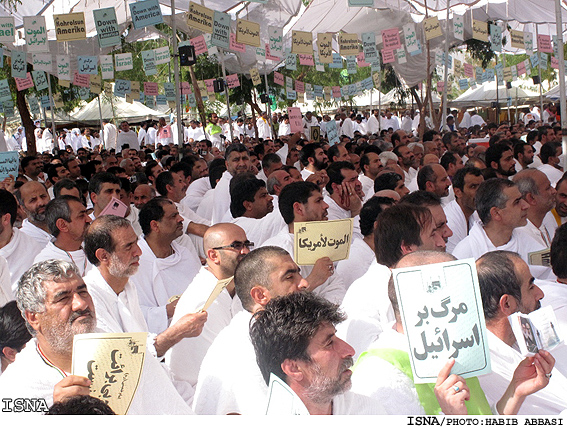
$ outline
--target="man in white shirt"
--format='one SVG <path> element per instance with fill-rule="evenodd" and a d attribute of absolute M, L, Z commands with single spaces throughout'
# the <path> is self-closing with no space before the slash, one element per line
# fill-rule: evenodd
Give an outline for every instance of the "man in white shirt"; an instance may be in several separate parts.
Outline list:
<path fill-rule="evenodd" d="M 304 145 L 300 152 L 300 161 L 303 167 L 300 174 L 305 181 L 310 175 L 320 171 L 325 170 L 328 165 L 328 158 L 320 144 L 316 143 L 311 143 Z"/>
<path fill-rule="evenodd" d="M 206 265 L 202 267 L 193 279 L 178 301 L 171 322 L 174 323 L 183 316 L 190 313 L 197 313 L 202 309 L 219 281 L 230 280 L 207 310 L 208 316 L 202 332 L 199 336 L 183 339 L 166 353 L 166 362 L 175 379 L 186 381 L 195 387 L 197 383 L 200 366 L 209 348 L 222 329 L 228 325 L 233 317 L 242 307 L 239 300 L 235 295 L 234 281 L 229 279 L 234 276 L 237 264 L 249 253 L 252 246 L 245 233 L 240 227 L 229 223 L 220 223 L 208 229 L 204 237 L 204 245 L 206 257 Z"/>
<path fill-rule="evenodd" d="M 294 254 L 293 236 L 295 223 L 306 221 L 322 221 L 327 220 L 327 211 L 328 205 L 325 201 L 317 185 L 311 182 L 296 182 L 287 185 L 282 190 L 278 199 L 279 210 L 287 226 L 282 229 L 278 234 L 264 242 L 263 246 L 278 246 L 287 250 L 290 254 Z M 302 271 L 309 284 L 308 289 L 336 303 L 340 303 L 346 291 L 344 283 L 341 278 L 335 272 L 334 264 L 329 257 L 321 257 L 311 266 L 300 265 Z"/>
<path fill-rule="evenodd" d="M 563 177 L 563 171 L 559 169 L 559 159 L 562 149 L 561 144 L 554 142 L 547 142 L 541 147 L 539 155 L 542 162 L 542 165 L 536 168 L 546 174 L 553 186 Z"/>
<path fill-rule="evenodd" d="M 387 130 L 391 128 L 392 128 L 394 132 L 400 129 L 400 123 L 398 117 L 392 114 L 391 110 L 386 110 L 385 115 L 386 116 L 381 119 L 381 129 L 383 129 Z"/>
<path fill-rule="evenodd" d="M 348 136 L 349 138 L 353 138 L 354 136 L 354 123 L 352 119 L 354 117 L 354 113 L 349 117 L 348 118 L 346 112 L 342 111 L 340 115 L 339 134 Z"/>
<path fill-rule="evenodd" d="M 229 324 L 216 338 L 206 354 L 200 369 L 193 407 L 194 413 L 223 415 L 231 413 L 246 415 L 262 415 L 266 412 L 263 404 L 267 399 L 267 388 L 257 364 L 254 351 L 249 334 L 249 326 L 252 315 L 259 311 L 273 298 L 306 290 L 307 284 L 300 274 L 300 270 L 287 251 L 277 247 L 263 247 L 250 252 L 237 266 L 234 277 L 235 289 L 244 309 L 234 316 Z M 231 364 L 226 364 L 228 356 Z"/>
<path fill-rule="evenodd" d="M 556 191 L 551 185 L 546 175 L 542 172 L 536 169 L 529 169 L 521 171 L 514 175 L 513 180 L 522 194 L 523 198 L 529 205 L 527 219 L 527 224 L 520 229 L 528 234 L 537 241 L 545 248 L 549 248 L 555 232 L 557 225 L 550 211 L 554 208 Z"/>
<path fill-rule="evenodd" d="M 371 135 L 374 134 L 379 134 L 380 130 L 380 121 L 379 110 L 375 109 L 376 110 L 372 110 L 372 114 L 368 119 L 366 126 L 367 133 Z"/>
<path fill-rule="evenodd" d="M 54 259 L 64 260 L 75 265 L 82 277 L 93 267 L 88 261 L 83 249 L 82 245 L 86 232 L 91 221 L 86 209 L 81 200 L 73 196 L 67 195 L 63 195 L 49 202 L 46 208 L 46 221 L 50 231 L 54 238 L 34 259 L 34 264 L 45 260 Z"/>
<path fill-rule="evenodd" d="M 496 401 L 508 387 L 516 367 L 524 358 L 518 351 L 516 340 L 507 316 L 519 312 L 528 314 L 541 306 L 540 301 L 544 296 L 540 288 L 536 285 L 527 265 L 518 254 L 506 251 L 487 252 L 476 264 L 486 323 L 489 334 L 489 342 L 491 366 L 492 373 L 479 377 L 480 383 L 489 401 Z M 567 380 L 564 374 L 549 366 L 548 361 L 555 361 L 549 352 L 542 350 L 528 360 L 533 365 L 532 372 L 536 370 L 538 375 L 542 369 L 549 384 L 542 390 L 526 397 L 519 413 L 528 415 L 545 414 L 558 414 L 567 408 L 564 398 L 567 391 Z"/>
<path fill-rule="evenodd" d="M 127 121 L 122 121 L 120 124 L 120 131 L 117 137 L 117 149 L 122 150 L 123 145 L 128 145 L 130 149 L 134 149 L 138 150 L 140 149 L 140 145 L 138 140 L 138 136 L 135 131 L 131 129 Z"/>
<path fill-rule="evenodd" d="M 267 139 L 273 138 L 271 137 L 271 133 L 270 126 L 268 120 L 267 112 L 263 111 L 258 119 L 256 124 L 258 129 L 258 138 Z"/>
<path fill-rule="evenodd" d="M 33 263 L 35 256 L 42 250 L 42 246 L 33 238 L 24 233 L 14 226 L 16 220 L 18 205 L 15 197 L 11 193 L 4 189 L 0 189 L 0 256 L 6 259 L 9 272 L 9 283 L 11 286 L 9 291 L 8 300 L 14 300 L 18 281 L 21 276 Z"/>
<path fill-rule="evenodd" d="M 13 403 L 14 399 L 36 399 L 39 405 L 29 410 L 44 413 L 53 402 L 59 402 L 76 395 L 89 395 L 90 379 L 72 374 L 73 350 L 73 339 L 76 334 L 100 332 L 96 327 L 99 307 L 95 316 L 95 306 L 87 288 L 73 264 L 59 260 L 49 260 L 34 265 L 21 277 L 17 300 L 28 327 L 35 337 L 19 354 L 15 362 L 10 365 L 0 378 L 0 396 L 4 404 Z M 146 351 L 142 373 L 127 414 L 192 414 L 191 410 L 176 391 L 169 378 L 157 360 Z M 95 365 L 93 375 L 104 376 L 104 372 Z M 127 356 L 117 356 L 117 363 L 121 364 L 122 359 Z"/>
<path fill-rule="evenodd" d="M 447 223 L 454 234 L 448 238 L 447 247 L 447 252 L 452 253 L 458 243 L 462 241 L 468 234 L 475 222 L 480 220 L 476 211 L 475 200 L 476 192 L 484 179 L 479 169 L 474 167 L 464 167 L 455 173 L 452 183 L 455 195 L 455 199 L 443 207 L 447 218 Z"/>
<path fill-rule="evenodd" d="M 523 198 L 517 186 L 511 180 L 500 178 L 495 178 L 484 181 L 478 188 L 475 202 L 480 221 L 474 224 L 469 233 L 454 249 L 453 255 L 460 259 L 472 257 L 476 259 L 488 252 L 498 250 L 512 251 L 520 254 L 523 259 L 529 263 L 529 253 L 546 249 L 540 243 L 519 229 L 527 224 L 527 213 L 529 205 Z M 549 278 L 550 267 L 530 265 L 531 273 L 537 278 Z"/>
<path fill-rule="evenodd" d="M 260 370 L 265 381 L 268 386 L 272 373 L 287 384 L 297 395 L 305 406 L 306 414 L 315 415 L 386 414 L 380 403 L 350 392 L 354 349 L 347 343 L 335 336 L 335 326 L 345 318 L 336 305 L 310 293 L 295 293 L 270 300 L 264 309 L 256 314 L 250 328 L 250 334 Z"/>
<path fill-rule="evenodd" d="M 192 143 L 193 142 L 198 142 L 206 138 L 204 132 L 203 127 L 199 126 L 199 122 L 195 120 L 191 120 L 189 127 L 185 128 L 185 136 L 186 142 Z"/>
<path fill-rule="evenodd" d="M 111 173 L 105 172 L 101 172 L 94 175 L 89 182 L 89 195 L 94 209 L 90 216 L 93 220 L 99 217 L 102 211 L 103 211 L 113 198 L 120 199 L 120 190 L 121 186 L 120 179 Z"/>
<path fill-rule="evenodd" d="M 556 203 L 555 207 L 551 212 L 558 226 L 559 226 L 567 221 L 567 177 L 563 177 L 562 179 L 558 181 L 557 185 L 555 186 L 556 190 Z"/>
<path fill-rule="evenodd" d="M 362 191 L 366 197 L 373 192 L 374 186 L 374 182 L 379 172 L 384 168 L 381 162 L 378 154 L 374 152 L 369 151 L 362 155 L 360 161 L 361 174 L 359 176 L 359 180 L 362 186 Z"/>
<path fill-rule="evenodd" d="M 310 137 L 310 131 L 311 127 L 315 126 L 319 126 L 319 123 L 316 116 L 313 115 L 311 111 L 307 111 L 305 115 L 302 120 L 303 130 L 304 135 L 309 139 Z M 282 135 L 287 135 L 285 134 L 279 134 Z M 286 133 L 289 134 L 289 132 Z"/>
<path fill-rule="evenodd" d="M 15 193 L 18 200 L 19 204 L 28 217 L 23 222 L 21 232 L 25 233 L 38 242 L 41 248 L 45 247 L 52 237 L 47 226 L 45 215 L 45 209 L 50 199 L 47 191 L 45 187 L 41 182 L 25 182 Z"/>
<path fill-rule="evenodd" d="M 131 281 L 137 288 L 141 308 L 150 332 L 158 334 L 167 329 L 169 325 L 169 321 L 173 316 L 178 299 L 198 272 L 201 264 L 197 253 L 182 245 L 178 244 L 175 240 L 183 235 L 183 219 L 172 201 L 163 197 L 151 199 L 141 208 L 139 215 L 139 219 L 143 234 L 137 242 L 142 251 L 140 258 L 140 266 L 136 274 L 131 277 Z"/>
<path fill-rule="evenodd" d="M 118 134 L 116 126 L 114 124 L 110 123 L 108 119 L 102 119 L 103 127 L 102 131 L 104 140 L 105 148 L 108 150 L 112 149 L 116 149 L 117 136 Z"/>

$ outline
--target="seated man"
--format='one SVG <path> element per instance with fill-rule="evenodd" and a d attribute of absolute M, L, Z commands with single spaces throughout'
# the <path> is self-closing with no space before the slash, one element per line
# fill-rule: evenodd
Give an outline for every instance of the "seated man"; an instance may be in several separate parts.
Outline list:
<path fill-rule="evenodd" d="M 527 359 L 514 363 L 511 367 L 516 369 L 497 396 L 487 398 L 476 377 L 465 379 L 460 376 L 450 374 L 456 360 L 451 360 L 440 370 L 436 384 L 414 384 L 408 353 L 408 342 L 405 336 L 393 279 L 388 284 L 388 292 L 395 315 L 395 322 L 391 328 L 385 329 L 379 339 L 369 347 L 368 351 L 361 355 L 355 367 L 352 379 L 354 392 L 371 397 L 381 402 L 390 414 L 463 414 L 516 414 L 527 396 L 542 389 L 550 382 L 546 374 L 553 368 L 554 360 L 549 353 L 544 352 L 534 359 Z M 455 260 L 451 255 L 442 252 L 420 251 L 404 256 L 394 268 L 412 267 Z"/>
<path fill-rule="evenodd" d="M 34 338 L 20 353 L 17 358 L 0 377 L 0 398 L 4 404 L 12 403 L 14 399 L 39 399 L 41 404 L 35 410 L 44 412 L 55 402 L 62 401 L 72 396 L 89 394 L 90 380 L 84 377 L 71 375 L 73 340 L 75 334 L 90 333 L 97 332 L 97 323 L 93 301 L 75 266 L 65 261 L 49 260 L 33 265 L 20 279 L 17 295 L 17 301 L 28 327 Z M 193 414 L 178 392 L 156 358 L 146 351 L 142 374 L 128 414 Z"/>
<path fill-rule="evenodd" d="M 222 415 L 230 413 L 237 413 L 245 415 L 257 415 L 264 414 L 266 410 L 262 406 L 267 397 L 267 388 L 257 365 L 249 334 L 249 326 L 252 315 L 263 308 L 272 298 L 305 290 L 308 284 L 300 274 L 300 270 L 287 251 L 277 247 L 262 247 L 249 253 L 237 266 L 234 279 L 236 292 L 245 310 L 236 314 L 228 326 L 218 335 L 206 354 L 200 369 L 193 405 L 194 411 L 198 414 L 213 414 Z"/>
<path fill-rule="evenodd" d="M 339 311 L 337 306 L 322 298 L 307 292 L 293 294 L 276 298 L 270 301 L 263 310 L 256 312 L 250 331 L 251 340 L 254 346 L 257 361 L 265 381 L 269 385 L 270 373 L 274 374 L 287 383 L 290 388 L 298 395 L 311 415 L 339 415 L 384 414 L 384 410 L 379 403 L 367 397 L 350 392 L 354 348 L 335 336 L 335 325 L 343 321 L 346 317 Z"/>

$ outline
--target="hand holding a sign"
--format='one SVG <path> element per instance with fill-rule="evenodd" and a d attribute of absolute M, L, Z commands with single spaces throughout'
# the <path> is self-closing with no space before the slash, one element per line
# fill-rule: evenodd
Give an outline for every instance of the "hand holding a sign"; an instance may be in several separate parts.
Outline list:
<path fill-rule="evenodd" d="M 89 395 L 90 392 L 89 387 L 91 385 L 91 381 L 87 378 L 82 376 L 71 375 L 66 377 L 55 385 L 53 395 L 53 403 L 61 402 L 72 397 L 80 395 Z"/>
<path fill-rule="evenodd" d="M 0 188 L 8 191 L 12 194 L 15 190 L 15 181 L 14 177 L 11 173 L 10 175 L 0 182 Z"/>
<path fill-rule="evenodd" d="M 311 273 L 306 279 L 309 285 L 308 290 L 312 291 L 325 282 L 334 272 L 334 267 L 333 263 L 329 257 L 322 257 L 315 262 L 313 269 Z"/>
<path fill-rule="evenodd" d="M 526 397 L 542 389 L 548 385 L 555 362 L 554 358 L 548 351 L 540 350 L 535 356 L 526 358 L 520 362 L 514 373 L 512 380 L 502 398 L 497 404 L 498 413 L 505 415 L 510 415 L 517 414 Z"/>
<path fill-rule="evenodd" d="M 464 378 L 455 374 L 451 374 L 451 370 L 455 363 L 454 358 L 446 363 L 439 373 L 436 384 L 434 389 L 435 395 L 444 414 L 449 415 L 466 415 L 468 412 L 464 402 L 470 399 L 470 392 L 468 387 Z"/>

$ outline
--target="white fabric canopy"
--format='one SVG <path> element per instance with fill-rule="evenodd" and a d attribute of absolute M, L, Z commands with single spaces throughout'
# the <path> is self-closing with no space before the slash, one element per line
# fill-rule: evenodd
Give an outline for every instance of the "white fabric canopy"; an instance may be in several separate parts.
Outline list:
<path fill-rule="evenodd" d="M 126 119 L 132 122 L 139 122 L 151 118 L 156 120 L 165 115 L 158 111 L 150 108 L 141 103 L 135 101 L 131 103 L 126 102 L 124 98 L 118 97 L 114 97 L 112 101 L 115 113 L 113 116 L 111 101 L 102 95 L 100 96 L 102 115 L 102 119 L 110 119 L 115 118 L 119 121 L 121 119 Z M 82 123 L 100 123 L 98 99 L 96 97 L 73 115 L 76 120 Z"/>
<path fill-rule="evenodd" d="M 490 106 L 492 102 L 497 102 L 496 87 L 496 82 L 492 81 L 493 82 L 487 82 L 474 88 L 470 88 L 454 100 L 449 102 L 451 106 L 457 107 L 462 106 Z M 511 97 L 513 101 L 517 98 L 522 101 L 529 100 L 537 100 L 540 95 L 535 92 L 517 86 L 519 83 L 514 82 L 512 88 L 508 90 L 505 85 L 498 86 L 498 98 L 500 103 L 506 103 L 508 97 Z"/>

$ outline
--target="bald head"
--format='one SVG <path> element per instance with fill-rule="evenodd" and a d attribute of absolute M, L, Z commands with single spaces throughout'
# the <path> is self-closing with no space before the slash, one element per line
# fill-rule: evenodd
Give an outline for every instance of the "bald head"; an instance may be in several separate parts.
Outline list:
<path fill-rule="evenodd" d="M 134 204 L 136 208 L 141 209 L 149 200 L 153 199 L 156 195 L 155 189 L 147 184 L 141 184 L 136 187 L 133 196 Z"/>
<path fill-rule="evenodd" d="M 430 153 L 428 154 L 426 154 L 423 158 L 423 165 L 434 164 L 439 164 L 439 159 L 437 155 Z"/>
<path fill-rule="evenodd" d="M 400 200 L 400 196 L 399 193 L 393 190 L 388 189 L 384 189 L 377 192 L 372 196 L 377 197 L 385 197 L 390 198 L 397 202 L 398 201 Z"/>
<path fill-rule="evenodd" d="M 230 244 L 236 240 L 243 242 L 247 239 L 244 230 L 238 225 L 230 223 L 218 223 L 208 228 L 203 237 L 205 254 L 206 253 L 213 248 L 219 247 Z"/>

